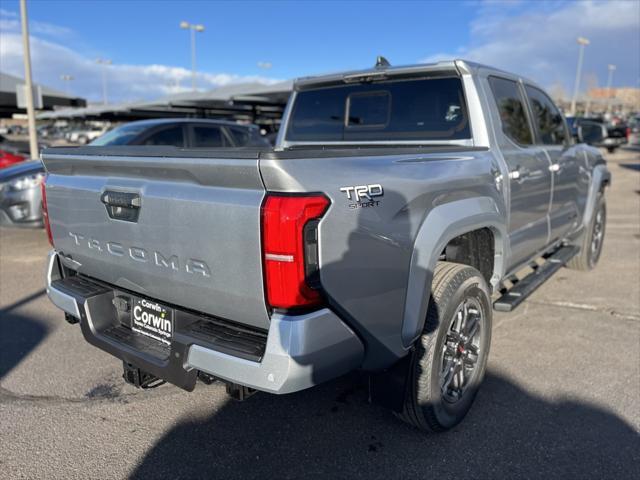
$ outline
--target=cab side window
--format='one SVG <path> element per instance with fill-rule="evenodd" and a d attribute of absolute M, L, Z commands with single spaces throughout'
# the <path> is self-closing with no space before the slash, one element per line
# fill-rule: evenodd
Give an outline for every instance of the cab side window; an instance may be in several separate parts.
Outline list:
<path fill-rule="evenodd" d="M 567 134 L 562 116 L 557 108 L 549 97 L 545 93 L 538 89 L 527 85 L 525 88 L 533 116 L 533 121 L 537 132 L 541 142 L 546 145 L 563 145 L 567 139 Z"/>
<path fill-rule="evenodd" d="M 489 77 L 489 83 L 500 115 L 503 132 L 512 140 L 517 144 L 525 146 L 533 143 L 531 127 L 526 113 L 524 100 L 519 89 L 517 82 L 497 77 Z"/>
<path fill-rule="evenodd" d="M 182 126 L 176 126 L 174 127 L 166 128 L 158 131 L 148 136 L 142 143 L 144 145 L 163 145 L 180 147 L 184 147 L 184 135 Z"/>

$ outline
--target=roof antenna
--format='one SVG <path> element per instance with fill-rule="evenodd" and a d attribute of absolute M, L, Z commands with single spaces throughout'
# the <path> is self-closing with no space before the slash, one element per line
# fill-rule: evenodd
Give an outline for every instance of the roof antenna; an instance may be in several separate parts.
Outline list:
<path fill-rule="evenodd" d="M 390 67 L 391 65 L 389 61 L 383 56 L 377 56 L 375 67 L 376 69 L 380 69 Z"/>

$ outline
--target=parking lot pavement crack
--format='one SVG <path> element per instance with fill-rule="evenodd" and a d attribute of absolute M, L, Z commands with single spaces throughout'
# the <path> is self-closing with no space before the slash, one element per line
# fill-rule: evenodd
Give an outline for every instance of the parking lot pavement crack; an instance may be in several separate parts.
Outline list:
<path fill-rule="evenodd" d="M 562 301 L 542 301 L 529 299 L 527 303 L 535 305 L 552 306 L 566 309 L 588 311 L 602 313 L 624 320 L 640 321 L 640 315 L 636 315 L 627 313 L 620 312 L 615 310 L 588 304 L 584 304 Z"/>

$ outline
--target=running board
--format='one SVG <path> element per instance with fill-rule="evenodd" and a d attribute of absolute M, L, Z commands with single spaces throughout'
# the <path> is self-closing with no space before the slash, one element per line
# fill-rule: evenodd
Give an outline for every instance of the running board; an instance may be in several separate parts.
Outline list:
<path fill-rule="evenodd" d="M 570 260 L 574 256 L 578 253 L 578 247 L 574 246 L 564 246 L 555 251 L 554 253 L 547 257 L 545 263 L 535 268 L 534 271 L 519 281 L 510 289 L 494 302 L 493 306 L 496 311 L 509 312 L 513 310 L 547 280 Z"/>

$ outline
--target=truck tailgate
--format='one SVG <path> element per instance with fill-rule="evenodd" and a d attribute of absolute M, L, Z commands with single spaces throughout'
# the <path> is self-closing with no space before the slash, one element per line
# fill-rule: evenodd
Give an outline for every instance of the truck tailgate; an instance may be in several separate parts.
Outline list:
<path fill-rule="evenodd" d="M 167 148 L 155 152 L 147 147 L 139 152 L 128 147 L 123 154 L 113 155 L 114 148 L 86 147 L 79 149 L 50 149 L 44 152 L 43 159 L 49 175 L 46 184 L 48 210 L 55 247 L 78 272 L 157 300 L 260 328 L 268 328 L 269 318 L 264 301 L 260 240 L 260 210 L 264 189 L 258 168 L 258 152 L 250 150 L 184 151 L 176 149 L 167 156 Z"/>

